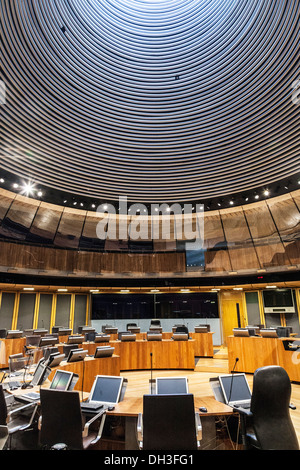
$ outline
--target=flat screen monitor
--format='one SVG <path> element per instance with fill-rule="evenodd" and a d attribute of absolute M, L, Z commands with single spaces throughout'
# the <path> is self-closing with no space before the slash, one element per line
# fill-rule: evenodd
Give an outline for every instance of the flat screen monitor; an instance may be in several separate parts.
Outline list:
<path fill-rule="evenodd" d="M 247 401 L 251 400 L 251 393 L 246 377 L 244 373 L 236 373 L 234 374 L 228 374 L 219 376 L 219 380 L 220 384 L 224 397 L 225 403 L 230 404 L 234 403 L 236 404 Z"/>
<path fill-rule="evenodd" d="M 69 387 L 72 381 L 73 376 L 73 372 L 61 370 L 57 369 L 50 385 L 50 389 L 60 390 L 64 391 L 68 390 Z"/>
<path fill-rule="evenodd" d="M 104 346 L 100 347 L 97 347 L 95 351 L 94 356 L 96 358 L 107 357 L 111 357 L 113 354 L 115 348 L 108 346 Z"/>
<path fill-rule="evenodd" d="M 32 380 L 31 383 L 32 386 L 39 386 L 43 384 L 51 373 L 51 369 L 43 362 L 40 362 L 37 366 Z"/>
<path fill-rule="evenodd" d="M 123 377 L 117 376 L 107 376 L 97 375 L 93 384 L 88 401 L 91 402 L 97 402 L 108 406 L 117 404 L 119 402 L 121 394 L 123 383 Z"/>
<path fill-rule="evenodd" d="M 52 354 L 50 354 L 49 357 L 47 365 L 50 367 L 57 367 L 64 359 L 65 361 L 65 356 L 64 354 L 54 353 Z"/>
<path fill-rule="evenodd" d="M 136 335 L 134 334 L 128 333 L 124 333 L 126 334 L 122 334 L 120 338 L 122 342 L 135 341 L 136 339 Z"/>
<path fill-rule="evenodd" d="M 250 333 L 248 329 L 246 328 L 234 328 L 233 331 L 234 336 L 239 337 L 246 337 L 244 336 L 249 337 L 250 335 Z"/>
<path fill-rule="evenodd" d="M 39 347 L 52 346 L 53 346 L 58 343 L 58 341 L 56 337 L 48 337 L 44 336 L 46 337 L 41 337 L 39 341 Z"/>
<path fill-rule="evenodd" d="M 81 344 L 84 340 L 84 336 L 80 335 L 70 335 L 68 338 L 68 344 Z"/>
<path fill-rule="evenodd" d="M 183 341 L 187 341 L 188 339 L 188 334 L 186 333 L 174 333 L 172 337 L 173 340 Z"/>
<path fill-rule="evenodd" d="M 277 338 L 278 336 L 277 332 L 275 328 L 262 328 L 264 329 L 260 329 L 260 334 L 262 337 Z"/>
<path fill-rule="evenodd" d="M 27 336 L 26 337 L 26 346 L 38 347 L 40 343 L 40 337 L 36 335 L 29 335 Z"/>
<path fill-rule="evenodd" d="M 147 333 L 147 340 L 150 341 L 162 341 L 162 334 L 160 333 L 153 332 L 153 333 L 151 332 L 149 333 Z"/>
<path fill-rule="evenodd" d="M 39 385 L 39 383 L 40 379 L 43 374 L 45 369 L 44 358 L 41 358 L 35 368 L 32 379 L 30 385 L 35 386 Z"/>
<path fill-rule="evenodd" d="M 92 331 L 88 332 L 84 332 L 85 341 L 88 342 L 94 342 L 96 336 L 96 332 L 95 331 Z"/>
<path fill-rule="evenodd" d="M 208 331 L 208 327 L 206 326 L 195 326 L 194 330 L 196 334 L 197 333 L 207 333 Z"/>
<path fill-rule="evenodd" d="M 88 353 L 88 350 L 78 349 L 72 349 L 69 353 L 68 357 L 67 358 L 67 362 L 75 362 L 79 361 L 84 360 L 84 359 Z"/>
<path fill-rule="evenodd" d="M 102 334 L 97 335 L 96 333 L 94 340 L 95 343 L 109 342 L 110 340 L 110 335 Z"/>
<path fill-rule="evenodd" d="M 293 293 L 291 289 L 270 289 L 262 291 L 263 297 L 264 311 L 267 313 L 295 313 L 295 307 L 294 302 Z"/>
<path fill-rule="evenodd" d="M 189 393 L 188 390 L 188 382 L 186 377 L 162 377 L 156 379 L 156 394 L 184 394 Z"/>
<path fill-rule="evenodd" d="M 23 331 L 17 330 L 8 330 L 6 337 L 7 339 L 18 338 L 19 338 L 23 336 Z"/>

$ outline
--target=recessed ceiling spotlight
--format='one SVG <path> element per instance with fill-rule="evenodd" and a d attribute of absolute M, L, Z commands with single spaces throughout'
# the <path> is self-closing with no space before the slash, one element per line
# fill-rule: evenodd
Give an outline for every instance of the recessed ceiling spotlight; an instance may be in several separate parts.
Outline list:
<path fill-rule="evenodd" d="M 228 203 L 231 205 L 235 204 L 234 203 L 232 200 Z"/>
<path fill-rule="evenodd" d="M 17 189 L 19 186 L 17 183 L 14 183 L 13 186 L 13 188 Z"/>
<path fill-rule="evenodd" d="M 270 190 L 265 190 L 264 193 L 265 196 L 268 196 L 270 194 L 269 191 Z"/>
<path fill-rule="evenodd" d="M 44 194 L 40 191 L 38 191 L 37 195 L 38 197 L 42 197 L 43 195 Z"/>
<path fill-rule="evenodd" d="M 4 183 L 5 181 L 2 177 L 0 180 L 1 183 Z"/>
<path fill-rule="evenodd" d="M 259 199 L 259 195 L 255 195 L 255 199 Z"/>
<path fill-rule="evenodd" d="M 33 194 L 34 190 L 34 186 L 30 183 L 26 183 L 23 185 L 22 192 L 28 196 L 28 195 Z"/>

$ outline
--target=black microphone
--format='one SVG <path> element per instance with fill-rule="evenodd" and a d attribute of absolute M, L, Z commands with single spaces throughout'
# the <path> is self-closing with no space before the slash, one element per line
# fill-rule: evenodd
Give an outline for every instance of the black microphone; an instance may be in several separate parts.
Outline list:
<path fill-rule="evenodd" d="M 230 390 L 229 394 L 228 403 L 230 402 L 232 392 L 233 380 L 234 371 L 238 361 L 239 361 L 239 360 L 238 356 L 235 360 L 235 362 L 234 366 L 232 370 L 231 382 L 230 386 Z"/>

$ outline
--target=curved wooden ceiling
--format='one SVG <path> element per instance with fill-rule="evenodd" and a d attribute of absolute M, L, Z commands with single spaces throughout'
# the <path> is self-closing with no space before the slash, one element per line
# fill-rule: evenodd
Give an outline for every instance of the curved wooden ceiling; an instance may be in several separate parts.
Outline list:
<path fill-rule="evenodd" d="M 131 201 L 146 202 L 181 202 L 225 195 L 270 184 L 299 173 L 299 107 L 291 101 L 291 86 L 299 71 L 299 21 L 300 5 L 298 0 L 180 0 L 40 0 L 36 2 L 6 0 L 1 2 L 1 32 L 3 43 L 2 76 L 7 88 L 6 103 L 3 107 L 3 138 L 1 146 L 0 165 L 4 170 L 55 189 L 113 201 L 124 195 Z"/>

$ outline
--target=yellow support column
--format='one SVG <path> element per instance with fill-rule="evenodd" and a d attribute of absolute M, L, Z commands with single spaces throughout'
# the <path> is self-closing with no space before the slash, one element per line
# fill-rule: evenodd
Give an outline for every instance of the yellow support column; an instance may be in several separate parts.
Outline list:
<path fill-rule="evenodd" d="M 17 328 L 18 317 L 20 300 L 20 293 L 18 292 L 16 292 L 14 305 L 12 321 L 12 330 L 16 330 Z"/>
<path fill-rule="evenodd" d="M 33 329 L 37 329 L 38 327 L 39 308 L 40 306 L 40 293 L 36 293 L 35 303 L 34 314 L 33 325 Z"/>
<path fill-rule="evenodd" d="M 74 324 L 74 320 L 75 302 L 75 293 L 71 294 L 70 312 L 69 323 L 69 328 L 71 328 L 73 332 Z"/>
<path fill-rule="evenodd" d="M 50 324 L 50 331 L 52 331 L 52 327 L 55 325 L 56 315 L 57 298 L 57 294 L 55 292 L 52 297 L 51 315 Z"/>

